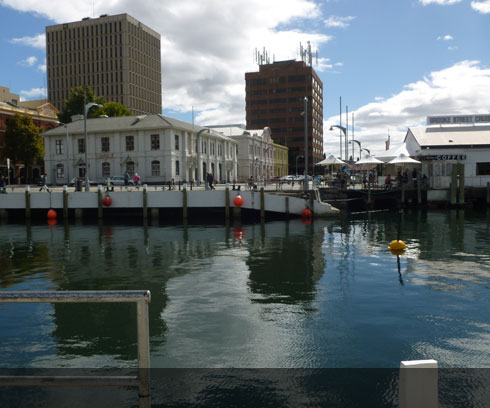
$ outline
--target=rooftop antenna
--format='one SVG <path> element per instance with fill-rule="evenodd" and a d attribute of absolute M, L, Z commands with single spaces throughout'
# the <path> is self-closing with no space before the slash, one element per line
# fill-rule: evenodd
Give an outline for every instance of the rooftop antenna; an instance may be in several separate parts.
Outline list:
<path fill-rule="evenodd" d="M 256 47 L 255 49 L 254 62 L 259 65 L 270 64 L 270 51 L 266 50 L 264 46 L 262 51 L 258 51 Z M 275 59 L 275 56 L 273 56 L 273 59 Z"/>
<path fill-rule="evenodd" d="M 310 41 L 307 41 L 307 45 L 304 49 L 302 44 L 300 41 L 300 45 L 299 52 L 301 61 L 305 62 L 305 64 L 309 66 L 313 66 L 313 55 Z M 318 64 L 318 50 L 315 50 L 315 62 L 317 66 Z"/>

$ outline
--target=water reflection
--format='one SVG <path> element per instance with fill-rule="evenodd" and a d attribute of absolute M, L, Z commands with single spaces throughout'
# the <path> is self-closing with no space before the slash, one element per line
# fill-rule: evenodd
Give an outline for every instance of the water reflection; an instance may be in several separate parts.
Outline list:
<path fill-rule="evenodd" d="M 490 365 L 488 356 L 482 357 L 483 349 L 488 346 L 488 323 L 483 311 L 489 308 L 490 254 L 490 221 L 486 215 L 461 211 L 444 212 L 408 212 L 403 214 L 400 236 L 409 247 L 405 255 L 397 257 L 390 254 L 386 246 L 398 236 L 398 214 L 386 213 L 365 214 L 307 225 L 297 221 L 238 226 L 98 225 L 2 225 L 0 237 L 0 289 L 5 290 L 80 290 L 149 289 L 153 295 L 149 310 L 152 362 L 154 367 L 395 367 L 402 359 L 440 356 L 449 366 Z M 6 366 L 134 366 L 136 355 L 136 318 L 135 305 L 79 304 L 0 306 L 0 357 Z"/>

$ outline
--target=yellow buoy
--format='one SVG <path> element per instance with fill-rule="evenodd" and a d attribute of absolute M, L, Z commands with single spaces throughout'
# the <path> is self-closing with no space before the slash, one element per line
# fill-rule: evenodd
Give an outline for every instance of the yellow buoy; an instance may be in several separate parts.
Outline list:
<path fill-rule="evenodd" d="M 406 251 L 405 249 L 390 249 L 390 253 L 393 255 L 399 256 L 403 255 Z"/>
<path fill-rule="evenodd" d="M 399 251 L 400 250 L 406 250 L 407 248 L 406 244 L 403 241 L 399 240 L 393 240 L 388 247 L 391 250 Z"/>

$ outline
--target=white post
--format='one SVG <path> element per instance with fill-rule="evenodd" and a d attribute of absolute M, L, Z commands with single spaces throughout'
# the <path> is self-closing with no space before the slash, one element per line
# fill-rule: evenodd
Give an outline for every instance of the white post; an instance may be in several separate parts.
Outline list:
<path fill-rule="evenodd" d="M 413 361 L 401 361 L 400 366 L 399 391 L 399 408 L 438 408 L 438 364 L 436 360 L 415 360 Z"/>

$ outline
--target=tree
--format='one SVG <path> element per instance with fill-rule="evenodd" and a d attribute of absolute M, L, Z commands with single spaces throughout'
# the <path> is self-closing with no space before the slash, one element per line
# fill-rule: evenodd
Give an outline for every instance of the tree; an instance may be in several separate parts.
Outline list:
<path fill-rule="evenodd" d="M 113 102 L 109 101 L 110 102 L 105 103 L 102 108 L 103 114 L 108 115 L 106 116 L 113 117 L 130 116 L 133 114 L 126 106 L 117 102 Z"/>
<path fill-rule="evenodd" d="M 69 123 L 73 120 L 70 118 L 74 115 L 84 115 L 84 106 L 89 103 L 104 104 L 104 98 L 96 96 L 90 87 L 86 86 L 84 87 L 80 86 L 72 89 L 68 100 L 66 100 L 65 107 L 59 115 L 60 122 Z M 88 113 L 88 117 L 99 117 L 102 113 L 102 109 L 96 108 L 92 108 Z"/>
<path fill-rule="evenodd" d="M 12 118 L 8 119 L 5 136 L 5 156 L 11 159 L 14 165 L 16 177 L 18 174 L 18 164 L 24 163 L 26 170 L 26 176 L 31 173 L 27 172 L 28 168 L 33 164 L 35 160 L 44 158 L 44 144 L 43 139 L 39 134 L 41 129 L 35 125 L 31 117 L 27 115 L 15 114 Z"/>

